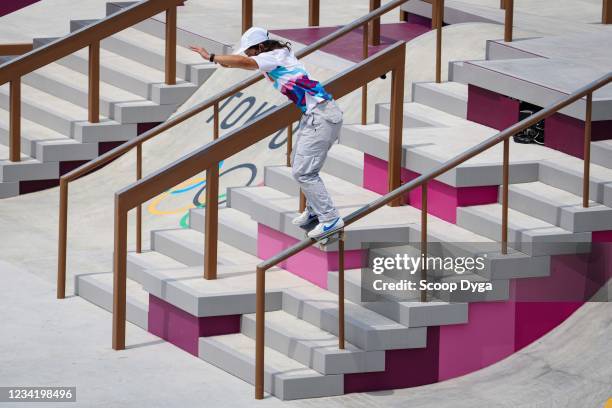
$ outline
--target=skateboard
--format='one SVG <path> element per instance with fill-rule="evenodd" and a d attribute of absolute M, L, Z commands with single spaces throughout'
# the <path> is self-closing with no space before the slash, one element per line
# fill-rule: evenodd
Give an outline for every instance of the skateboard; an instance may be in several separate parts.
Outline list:
<path fill-rule="evenodd" d="M 317 245 L 321 248 L 325 247 L 338 241 L 343 238 L 344 231 L 342 227 L 341 229 L 334 230 L 317 238 L 311 238 L 317 240 Z M 305 231 L 304 233 L 306 238 L 309 238 L 308 233 L 317 226 L 318 220 L 315 218 L 314 220 L 307 224 L 299 227 Z"/>

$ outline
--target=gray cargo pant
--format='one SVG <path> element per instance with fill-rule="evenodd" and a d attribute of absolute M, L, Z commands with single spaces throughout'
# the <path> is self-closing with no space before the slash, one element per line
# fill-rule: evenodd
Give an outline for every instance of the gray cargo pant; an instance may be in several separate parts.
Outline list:
<path fill-rule="evenodd" d="M 319 174 L 326 159 L 327 154 L 333 143 L 337 141 L 343 120 L 343 113 L 334 100 L 320 102 L 308 113 L 302 116 L 296 136 L 295 146 L 292 152 L 292 175 L 299 184 L 306 198 L 307 210 L 318 217 L 319 222 L 327 222 L 340 216 L 335 206 Z"/>

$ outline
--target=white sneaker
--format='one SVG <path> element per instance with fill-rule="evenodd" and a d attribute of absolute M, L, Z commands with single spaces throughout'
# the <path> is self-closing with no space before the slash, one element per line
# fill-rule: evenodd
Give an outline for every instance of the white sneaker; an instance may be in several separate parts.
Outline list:
<path fill-rule="evenodd" d="M 292 224 L 299 226 L 304 226 L 309 224 L 313 222 L 313 220 L 318 217 L 317 216 L 312 214 L 307 210 L 306 210 L 298 216 L 296 217 L 292 220 Z"/>
<path fill-rule="evenodd" d="M 317 239 L 323 236 L 328 235 L 344 227 L 344 223 L 343 218 L 339 217 L 335 219 L 328 222 L 320 223 L 313 229 L 306 234 L 311 238 Z"/>

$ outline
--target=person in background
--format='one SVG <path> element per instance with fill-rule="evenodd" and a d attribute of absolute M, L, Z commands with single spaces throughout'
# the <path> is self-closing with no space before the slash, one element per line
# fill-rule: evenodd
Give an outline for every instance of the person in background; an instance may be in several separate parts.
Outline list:
<path fill-rule="evenodd" d="M 307 235 L 315 239 L 332 233 L 345 225 L 319 174 L 331 145 L 337 141 L 343 121 L 343 113 L 333 98 L 318 81 L 310 77 L 304 66 L 293 54 L 290 44 L 270 39 L 268 31 L 258 27 L 252 27 L 243 34 L 238 48 L 233 55 L 218 55 L 209 53 L 204 48 L 193 46 L 189 48 L 207 60 L 228 68 L 239 68 L 249 70 L 260 70 L 274 87 L 294 103 L 303 113 L 301 118 L 291 159 L 293 177 L 299 184 L 306 198 L 306 208 L 304 212 L 293 219 L 292 223 L 302 227 L 319 222 Z"/>

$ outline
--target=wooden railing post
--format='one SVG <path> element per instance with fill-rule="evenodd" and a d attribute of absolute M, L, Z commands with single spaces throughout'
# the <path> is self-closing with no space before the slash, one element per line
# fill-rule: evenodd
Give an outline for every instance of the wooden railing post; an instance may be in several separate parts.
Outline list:
<path fill-rule="evenodd" d="M 213 280 L 217 278 L 218 230 L 218 205 L 219 183 L 219 166 L 217 164 L 206 171 L 206 195 L 204 243 L 204 278 L 208 280 Z M 219 106 L 216 102 L 213 107 L 213 116 L 214 120 L 213 127 L 213 139 L 216 140 L 219 136 Z"/>
<path fill-rule="evenodd" d="M 405 54 L 402 53 L 398 62 L 398 66 L 392 70 L 392 85 L 391 95 L 389 139 L 388 170 L 388 191 L 394 190 L 400 186 L 401 182 L 400 176 L 401 172 L 402 142 L 404 96 Z M 402 204 L 402 200 L 398 197 L 389 203 L 390 206 L 398 206 Z"/>
<path fill-rule="evenodd" d="M 253 0 L 242 0 L 242 33 L 243 33 L 253 26 Z"/>
<path fill-rule="evenodd" d="M 593 94 L 592 92 L 587 95 L 586 105 L 585 122 L 584 151 L 583 156 L 584 169 L 583 174 L 583 208 L 589 208 L 590 190 L 590 159 L 591 155 L 592 111 L 592 98 Z"/>
<path fill-rule="evenodd" d="M 293 144 L 293 125 L 292 123 L 288 126 L 287 131 L 287 144 L 286 161 L 286 165 L 287 167 L 291 167 L 291 159 Z"/>
<path fill-rule="evenodd" d="M 217 251 L 218 229 L 218 203 L 219 177 L 218 164 L 206 170 L 206 196 L 205 219 L 205 234 L 204 238 L 205 243 L 204 254 L 204 278 L 208 280 L 213 280 L 217 278 Z"/>
<path fill-rule="evenodd" d="M 380 44 L 380 17 L 372 20 L 369 24 L 370 24 L 369 37 L 369 41 L 370 45 L 376 46 Z M 370 6 L 369 11 L 371 12 L 381 7 L 381 0 L 370 0 Z"/>
<path fill-rule="evenodd" d="M 514 4 L 514 0 L 505 0 L 505 13 L 504 36 L 504 42 L 513 42 L 513 22 Z"/>
<path fill-rule="evenodd" d="M 142 205 L 138 205 L 136 209 L 136 253 L 142 253 Z M 136 148 L 136 154 L 137 158 L 136 165 L 136 179 L 139 180 L 142 178 L 142 144 L 138 144 Z"/>
<path fill-rule="evenodd" d="M 421 187 L 422 198 L 421 199 L 421 257 L 423 261 L 421 269 L 421 281 L 427 281 L 427 275 L 428 237 L 427 238 L 428 230 L 428 185 L 426 181 Z M 427 302 L 427 290 L 421 290 L 420 295 L 420 302 Z"/>
<path fill-rule="evenodd" d="M 342 230 L 339 234 L 339 240 L 338 244 L 339 250 L 338 289 L 338 302 L 339 306 L 338 315 L 338 333 L 339 349 L 345 349 L 345 303 L 344 299 L 345 279 L 344 268 L 345 270 L 345 256 L 344 237 L 344 233 Z"/>
<path fill-rule="evenodd" d="M 602 24 L 612 24 L 612 0 L 601 0 L 603 1 L 602 8 Z"/>
<path fill-rule="evenodd" d="M 366 82 L 362 87 L 362 93 L 361 120 L 361 124 L 366 126 L 367 122 L 367 97 L 368 85 Z M 362 53 L 364 60 L 368 58 L 369 53 L 368 36 L 369 29 L 368 24 L 364 24 L 363 27 Z"/>
<path fill-rule="evenodd" d="M 9 160 L 13 162 L 19 162 L 21 154 L 21 145 L 20 147 L 21 139 L 21 78 L 17 78 L 10 81 L 10 99 L 9 106 L 10 110 L 9 127 Z"/>
<path fill-rule="evenodd" d="M 115 200 L 114 229 L 114 260 L 113 291 L 112 346 L 114 350 L 125 350 L 126 319 L 126 289 L 127 277 L 126 273 L 127 253 L 127 212 L 123 207 L 118 197 L 116 195 Z"/>
<path fill-rule="evenodd" d="M 89 45 L 89 68 L 88 113 L 88 119 L 90 123 L 99 123 L 99 103 L 100 95 L 99 97 L 100 75 L 100 42 L 97 41 Z"/>
<path fill-rule="evenodd" d="M 500 9 L 505 9 L 505 0 L 500 0 Z"/>
<path fill-rule="evenodd" d="M 308 23 L 309 26 L 319 26 L 320 24 L 320 0 L 309 0 L 309 4 Z"/>
<path fill-rule="evenodd" d="M 266 270 L 259 267 L 257 267 L 256 272 L 256 340 L 255 373 L 255 399 L 263 399 L 264 395 L 264 366 L 265 350 L 264 346 L 265 338 L 265 276 Z"/>
<path fill-rule="evenodd" d="M 442 75 L 441 76 L 442 64 L 442 33 L 444 14 L 444 0 L 435 0 L 436 9 L 435 11 L 437 16 L 436 20 L 437 24 L 436 29 L 436 73 L 436 83 L 440 83 Z"/>
<path fill-rule="evenodd" d="M 505 138 L 503 144 L 503 172 L 502 179 L 503 177 L 502 196 L 502 213 L 501 250 L 502 254 L 508 254 L 508 228 L 509 186 L 509 138 Z"/>
<path fill-rule="evenodd" d="M 59 224 L 58 251 L 58 263 L 57 288 L 57 299 L 65 299 L 66 273 L 67 236 L 68 199 L 68 180 L 60 178 L 60 201 Z"/>
<path fill-rule="evenodd" d="M 306 198 L 302 190 L 300 188 L 299 205 L 299 212 L 302 213 L 306 208 Z"/>
<path fill-rule="evenodd" d="M 167 85 L 176 85 L 176 59 L 177 37 L 177 6 L 166 9 L 166 32 L 165 43 L 166 47 L 165 62 L 165 81 Z"/>

